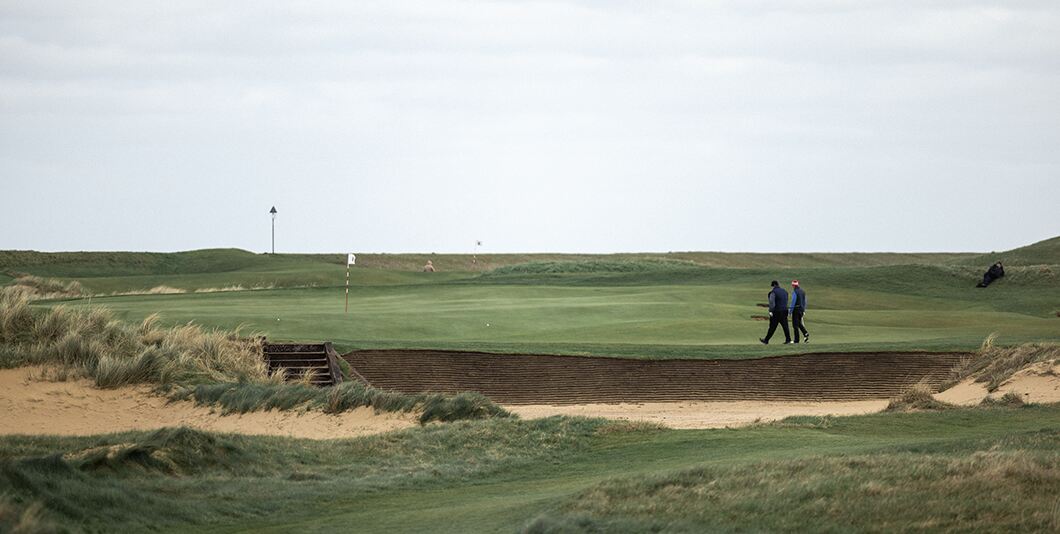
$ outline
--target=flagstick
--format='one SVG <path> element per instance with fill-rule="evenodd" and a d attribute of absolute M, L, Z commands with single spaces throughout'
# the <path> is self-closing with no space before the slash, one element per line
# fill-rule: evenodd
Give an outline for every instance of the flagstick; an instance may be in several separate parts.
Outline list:
<path fill-rule="evenodd" d="M 345 299 L 345 313 L 348 314 L 349 287 L 350 275 L 350 266 L 348 261 L 347 268 L 346 278 Z"/>

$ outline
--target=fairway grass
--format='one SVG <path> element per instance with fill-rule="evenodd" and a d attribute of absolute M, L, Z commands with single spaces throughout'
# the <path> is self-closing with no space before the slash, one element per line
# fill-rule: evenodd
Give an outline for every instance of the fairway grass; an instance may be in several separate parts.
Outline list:
<path fill-rule="evenodd" d="M 1047 296 L 1043 290 L 1019 288 L 1016 295 L 1002 295 L 999 302 L 986 301 L 973 287 L 960 300 L 885 292 L 878 288 L 808 287 L 811 303 L 806 320 L 813 344 L 784 347 L 782 332 L 768 348 L 757 343 L 768 325 L 751 317 L 765 312 L 755 304 L 764 300 L 764 291 L 749 282 L 719 285 L 571 286 L 476 284 L 436 284 L 353 288 L 350 313 L 343 313 L 342 292 L 328 289 L 297 289 L 204 294 L 124 296 L 92 300 L 93 304 L 104 304 L 124 320 L 137 321 L 157 311 L 169 325 L 189 322 L 228 329 L 240 327 L 265 334 L 274 341 L 332 340 L 341 351 L 368 348 L 419 348 L 524 353 L 603 355 L 649 358 L 747 357 L 804 352 L 833 352 L 898 350 L 973 350 L 992 332 L 1005 344 L 1060 340 L 1060 318 L 1033 312 Z"/>
<path fill-rule="evenodd" d="M 0 483 L 21 508 L 42 503 L 46 520 L 87 528 L 188 529 L 215 531 L 329 531 L 334 530 L 446 532 L 547 531 L 556 526 L 613 525 L 620 531 L 635 531 L 646 525 L 687 531 L 787 529 L 810 531 L 931 528 L 973 530 L 1046 530 L 1056 525 L 1055 501 L 1060 497 L 1060 466 L 1055 452 L 1060 436 L 1060 406 L 954 409 L 942 412 L 840 417 L 806 417 L 734 430 L 678 431 L 576 418 L 553 418 L 529 421 L 499 419 L 442 424 L 353 440 L 317 441 L 167 431 L 81 438 L 7 437 L 0 439 Z"/>

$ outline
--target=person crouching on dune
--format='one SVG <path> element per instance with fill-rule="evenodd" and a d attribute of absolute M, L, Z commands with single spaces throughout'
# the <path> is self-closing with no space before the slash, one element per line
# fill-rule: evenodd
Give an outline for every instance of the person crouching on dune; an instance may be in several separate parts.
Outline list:
<path fill-rule="evenodd" d="M 423 268 L 423 272 L 435 272 L 436 270 L 434 266 L 433 265 L 431 260 L 428 260 L 424 266 Z"/>

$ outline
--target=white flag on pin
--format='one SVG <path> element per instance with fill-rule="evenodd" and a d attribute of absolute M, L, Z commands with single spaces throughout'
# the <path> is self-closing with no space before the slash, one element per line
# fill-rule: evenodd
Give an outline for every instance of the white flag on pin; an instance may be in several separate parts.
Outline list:
<path fill-rule="evenodd" d="M 349 253 L 348 256 L 347 266 L 355 265 L 355 261 L 356 257 L 354 253 Z"/>

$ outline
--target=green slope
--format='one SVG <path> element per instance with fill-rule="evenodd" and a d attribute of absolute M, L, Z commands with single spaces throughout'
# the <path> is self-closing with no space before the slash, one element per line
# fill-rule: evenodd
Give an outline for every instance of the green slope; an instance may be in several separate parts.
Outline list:
<path fill-rule="evenodd" d="M 982 266 L 983 270 L 990 265 L 1000 260 L 1007 266 L 1054 265 L 1060 265 L 1060 236 L 1029 245 L 1011 250 L 998 253 L 992 253 L 962 260 L 964 263 Z"/>

